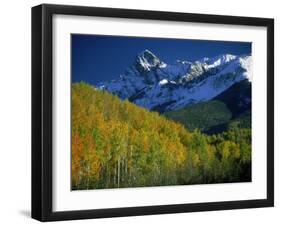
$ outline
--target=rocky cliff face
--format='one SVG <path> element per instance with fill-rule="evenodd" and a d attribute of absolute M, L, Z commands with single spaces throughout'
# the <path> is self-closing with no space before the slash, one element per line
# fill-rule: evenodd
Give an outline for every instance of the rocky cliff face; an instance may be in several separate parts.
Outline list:
<path fill-rule="evenodd" d="M 213 58 L 206 58 L 193 62 L 179 60 L 172 64 L 168 64 L 162 61 L 149 50 L 145 50 L 136 56 L 135 62 L 129 67 L 125 71 L 117 80 L 103 82 L 98 84 L 98 88 L 116 94 L 122 99 L 128 99 L 132 102 L 147 109 L 161 112 L 165 112 L 181 108 L 191 103 L 196 103 L 212 99 L 236 83 L 246 79 L 251 82 L 252 74 L 252 57 L 246 55 L 240 56 L 236 56 L 228 54 L 224 54 Z"/>

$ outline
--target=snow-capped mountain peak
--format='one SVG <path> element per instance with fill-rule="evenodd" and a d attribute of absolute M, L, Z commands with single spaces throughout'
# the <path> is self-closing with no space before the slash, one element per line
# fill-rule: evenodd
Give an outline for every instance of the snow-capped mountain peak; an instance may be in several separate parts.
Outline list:
<path fill-rule="evenodd" d="M 194 62 L 179 60 L 172 64 L 163 63 L 155 54 L 148 50 L 144 50 L 136 56 L 135 63 L 126 69 L 123 75 L 117 80 L 105 82 L 98 85 L 99 88 L 108 91 L 117 95 L 123 99 L 128 99 L 138 105 L 148 109 L 163 112 L 180 108 L 192 103 L 210 100 L 236 83 L 246 79 L 252 81 L 252 61 L 251 56 L 237 56 L 229 54 L 224 54 L 211 58 L 206 57 L 200 60 Z"/>
<path fill-rule="evenodd" d="M 217 67 L 221 65 L 223 65 L 231 61 L 236 59 L 237 57 L 237 56 L 230 54 L 223 54 L 219 55 L 213 58 L 203 58 L 203 62 L 207 64 L 206 66 L 208 69 Z"/>
<path fill-rule="evenodd" d="M 146 49 L 137 55 L 136 60 L 136 65 L 138 70 L 139 68 L 140 72 L 145 71 L 150 71 L 151 69 L 161 65 L 163 66 L 164 63 L 161 62 L 159 58 L 155 56 L 152 52 Z"/>

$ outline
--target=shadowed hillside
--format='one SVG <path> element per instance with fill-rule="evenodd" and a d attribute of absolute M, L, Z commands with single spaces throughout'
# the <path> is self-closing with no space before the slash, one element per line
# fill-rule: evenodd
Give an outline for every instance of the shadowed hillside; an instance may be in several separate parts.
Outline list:
<path fill-rule="evenodd" d="M 164 113 L 166 117 L 182 124 L 187 128 L 191 130 L 199 129 L 201 131 L 208 134 L 216 134 L 231 129 L 232 127 L 247 128 L 251 129 L 251 84 L 248 80 L 244 80 L 235 84 L 228 89 L 217 96 L 213 99 L 209 101 L 191 104 L 181 109 L 168 112 Z"/>

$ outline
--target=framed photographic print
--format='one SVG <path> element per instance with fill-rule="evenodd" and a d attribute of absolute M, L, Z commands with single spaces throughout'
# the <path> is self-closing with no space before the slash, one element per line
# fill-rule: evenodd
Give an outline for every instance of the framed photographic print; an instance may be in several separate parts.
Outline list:
<path fill-rule="evenodd" d="M 32 217 L 41 221 L 47 221 L 173 213 L 274 206 L 274 23 L 273 19 L 120 9 L 42 4 L 32 8 Z"/>

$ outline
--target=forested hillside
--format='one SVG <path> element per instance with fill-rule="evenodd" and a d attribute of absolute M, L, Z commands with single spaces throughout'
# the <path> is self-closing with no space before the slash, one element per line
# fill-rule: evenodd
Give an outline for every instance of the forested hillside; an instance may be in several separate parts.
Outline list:
<path fill-rule="evenodd" d="M 182 125 L 170 120 L 156 112 L 151 112 L 135 105 L 126 100 L 122 101 L 117 97 L 105 91 L 102 91 L 84 83 L 77 83 L 72 85 L 72 190 L 104 188 L 133 187 L 150 186 L 196 184 L 247 181 L 251 181 L 251 130 L 234 126 L 229 130 L 220 134 L 209 136 L 203 134 L 197 130 L 191 132 Z"/>
<path fill-rule="evenodd" d="M 166 117 L 182 124 L 187 128 L 193 131 L 193 130 L 198 129 L 203 132 L 206 132 L 212 128 L 219 125 L 223 125 L 229 122 L 232 118 L 232 112 L 227 108 L 226 104 L 221 101 L 217 100 L 208 101 L 189 105 L 188 106 L 179 110 L 171 111 L 164 114 Z"/>
<path fill-rule="evenodd" d="M 231 129 L 234 125 L 234 127 L 245 128 L 251 128 L 251 84 L 248 80 L 244 80 L 235 84 L 228 89 L 217 96 L 213 99 L 209 101 L 201 102 L 188 105 L 181 109 L 167 112 L 163 114 L 166 116 L 166 117 L 184 125 L 184 126 L 192 131 L 193 130 L 198 129 L 202 132 L 209 134 L 216 134 Z"/>

